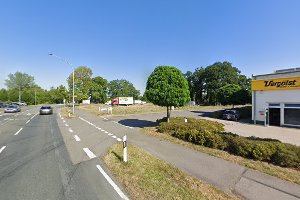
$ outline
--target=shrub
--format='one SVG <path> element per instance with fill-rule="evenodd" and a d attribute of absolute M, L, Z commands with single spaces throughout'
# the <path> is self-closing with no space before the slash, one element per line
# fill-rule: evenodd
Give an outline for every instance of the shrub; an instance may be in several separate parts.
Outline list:
<path fill-rule="evenodd" d="M 160 132 L 168 133 L 174 137 L 199 145 L 202 145 L 207 147 L 219 149 L 227 151 L 232 154 L 251 159 L 269 162 L 283 167 L 300 168 L 300 147 L 290 144 L 282 143 L 278 140 L 268 138 L 248 137 L 244 137 L 228 132 L 223 132 L 224 130 L 223 125 L 219 123 L 201 119 L 186 118 L 188 122 L 184 122 L 185 117 L 180 117 L 176 118 L 171 118 L 169 123 L 165 122 L 161 122 L 158 128 Z"/>

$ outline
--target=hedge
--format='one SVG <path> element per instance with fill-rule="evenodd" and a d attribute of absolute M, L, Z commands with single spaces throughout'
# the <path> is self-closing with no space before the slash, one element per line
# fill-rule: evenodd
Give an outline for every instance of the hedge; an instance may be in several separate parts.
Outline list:
<path fill-rule="evenodd" d="M 176 118 L 171 118 L 170 122 L 161 122 L 158 127 L 158 130 L 163 133 L 167 133 L 175 137 L 195 144 L 218 149 L 223 150 L 235 155 L 241 156 L 246 158 L 268 162 L 279 166 L 300 169 L 300 147 L 290 144 L 282 143 L 278 140 L 268 138 L 264 139 L 255 137 L 244 137 L 231 133 L 224 132 L 223 124 L 220 123 L 202 119 L 196 119 L 190 118 L 178 117 Z M 187 122 L 183 121 L 187 118 Z"/>

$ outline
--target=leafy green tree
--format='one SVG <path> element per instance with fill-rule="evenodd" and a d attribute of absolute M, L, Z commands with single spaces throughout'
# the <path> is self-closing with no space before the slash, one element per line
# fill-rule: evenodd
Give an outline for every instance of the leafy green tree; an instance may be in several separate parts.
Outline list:
<path fill-rule="evenodd" d="M 137 100 L 140 94 L 139 90 L 136 89 L 132 83 L 131 83 L 127 80 L 123 79 L 119 80 L 118 79 L 110 82 L 108 87 L 109 89 L 110 98 L 121 97 L 132 97 Z"/>
<path fill-rule="evenodd" d="M 156 105 L 163 106 L 167 106 L 167 118 L 170 119 L 171 110 L 171 106 L 178 107 L 184 106 L 186 104 L 190 101 L 190 94 L 189 90 L 188 83 L 181 71 L 175 67 L 169 66 L 159 66 L 155 68 L 155 69 L 148 78 L 145 92 L 147 99 L 151 102 Z"/>
<path fill-rule="evenodd" d="M 248 91 L 244 89 L 240 86 L 235 84 L 228 84 L 218 89 L 218 98 L 219 102 L 223 105 L 233 105 L 234 108 L 234 105 L 238 105 L 245 104 L 250 102 L 251 98 Z"/>
<path fill-rule="evenodd" d="M 8 101 L 8 91 L 5 89 L 1 89 L 0 92 L 0 100 L 1 102 L 5 102 Z"/>
<path fill-rule="evenodd" d="M 80 102 L 85 99 L 88 99 L 90 94 L 90 89 L 92 85 L 92 75 L 93 73 L 91 69 L 85 66 L 81 66 L 77 68 L 76 67 L 74 75 L 75 89 L 74 91 L 77 101 Z M 68 78 L 67 80 L 70 92 L 72 95 L 73 87 L 73 73 L 71 73 Z"/>
<path fill-rule="evenodd" d="M 8 79 L 5 80 L 5 83 L 7 87 L 9 90 L 14 89 L 18 89 L 19 96 L 18 101 L 21 102 L 21 98 L 22 92 L 24 89 L 29 87 L 33 85 L 34 83 L 34 77 L 25 73 L 19 72 L 14 73 L 16 74 L 10 74 L 8 75 Z"/>
<path fill-rule="evenodd" d="M 91 102 L 96 103 L 105 103 L 107 101 L 108 85 L 108 81 L 105 79 L 99 76 L 92 78 L 92 86 L 90 90 L 91 98 Z"/>
<path fill-rule="evenodd" d="M 52 87 L 51 87 L 50 91 L 48 91 L 51 101 L 51 103 L 60 104 L 64 103 L 64 101 L 67 97 L 69 95 L 67 95 L 68 93 L 65 87 L 66 86 L 61 85 L 60 86 L 56 88 Z"/>
<path fill-rule="evenodd" d="M 189 71 L 185 74 L 185 76 L 187 80 L 189 85 L 190 95 L 191 99 L 197 103 L 198 104 L 202 104 L 204 101 L 203 97 L 204 89 L 204 74 L 205 70 L 202 66 L 201 68 L 196 68 L 195 72 L 193 73 Z"/>

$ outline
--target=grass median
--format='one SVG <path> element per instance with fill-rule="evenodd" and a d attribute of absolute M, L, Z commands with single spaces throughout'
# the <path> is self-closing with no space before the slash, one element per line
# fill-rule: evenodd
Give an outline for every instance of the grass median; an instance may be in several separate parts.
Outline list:
<path fill-rule="evenodd" d="M 157 131 L 156 127 L 148 127 L 143 129 L 144 134 L 164 139 L 171 142 L 179 144 L 197 151 L 221 158 L 225 160 L 233 162 L 240 165 L 262 172 L 287 181 L 295 183 L 300 185 L 300 171 L 294 169 L 277 166 L 265 162 L 253 160 L 230 154 L 228 152 L 220 150 L 193 144 L 179 139 L 171 136 L 167 134 L 161 133 Z"/>
<path fill-rule="evenodd" d="M 136 146 L 130 145 L 128 147 L 128 163 L 122 163 L 122 145 L 114 145 L 108 152 L 108 154 L 104 157 L 104 161 L 109 168 L 123 186 L 132 199 L 144 200 L 145 199 L 149 200 L 170 199 L 182 199 L 186 200 L 205 199 L 239 199 L 239 197 L 229 195 L 193 177 L 187 175 L 181 171 L 167 163 L 156 158 Z"/>

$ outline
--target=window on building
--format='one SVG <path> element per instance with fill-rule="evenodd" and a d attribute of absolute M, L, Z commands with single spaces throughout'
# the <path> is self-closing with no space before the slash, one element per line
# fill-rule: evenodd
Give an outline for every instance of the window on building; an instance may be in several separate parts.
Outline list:
<path fill-rule="evenodd" d="M 300 125 L 300 109 L 286 108 L 284 110 L 284 122 L 285 124 L 296 125 Z"/>

